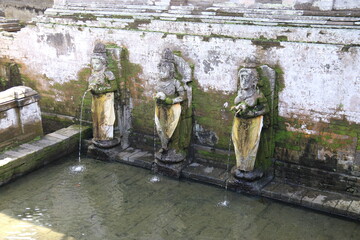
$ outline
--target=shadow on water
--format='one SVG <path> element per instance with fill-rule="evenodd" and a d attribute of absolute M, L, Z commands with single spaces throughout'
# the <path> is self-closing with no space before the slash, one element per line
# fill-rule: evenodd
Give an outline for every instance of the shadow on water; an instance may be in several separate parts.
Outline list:
<path fill-rule="evenodd" d="M 250 197 L 228 191 L 227 200 L 232 203 L 227 207 L 219 207 L 213 203 L 224 194 L 223 189 L 213 187 L 188 181 L 176 180 L 161 176 L 161 181 L 151 185 L 153 174 L 146 170 L 115 163 L 110 163 L 84 158 L 82 164 L 85 170 L 74 172 L 72 168 L 77 165 L 77 156 L 73 156 L 48 166 L 0 188 L 0 239 L 19 237 L 30 239 L 111 239 L 249 239 L 358 239 L 360 232 L 358 223 L 332 217 L 312 211 L 296 208 L 260 198 Z M 50 235 L 40 235 L 51 231 L 54 237 L 49 238 Z"/>

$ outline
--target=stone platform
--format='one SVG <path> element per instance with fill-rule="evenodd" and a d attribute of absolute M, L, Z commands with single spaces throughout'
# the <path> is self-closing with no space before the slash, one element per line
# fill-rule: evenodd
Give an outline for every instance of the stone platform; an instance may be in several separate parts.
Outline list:
<path fill-rule="evenodd" d="M 315 210 L 360 221 L 360 198 L 339 193 L 322 191 L 302 186 L 287 184 L 269 174 L 258 181 L 237 184 L 231 174 L 225 169 L 219 167 L 209 166 L 198 162 L 189 163 L 182 168 L 179 177 L 217 186 L 238 192 L 256 195 Z M 151 170 L 154 166 L 155 159 L 152 153 L 129 147 L 123 151 L 120 146 L 112 149 L 100 149 L 91 145 L 88 148 L 88 155 L 101 160 L 110 161 L 114 161 Z M 162 173 L 160 168 L 159 174 Z M 89 140 L 87 144 L 91 143 Z"/>
<path fill-rule="evenodd" d="M 78 125 L 73 125 L 69 127 L 61 129 L 57 131 L 46 135 L 38 140 L 34 140 L 28 143 L 23 144 L 5 151 L 0 154 L 0 186 L 15 179 L 36 169 L 41 167 L 46 164 L 52 162 L 77 150 L 79 141 L 80 130 Z M 86 127 L 82 127 L 82 137 L 88 137 L 91 132 L 90 128 Z"/>

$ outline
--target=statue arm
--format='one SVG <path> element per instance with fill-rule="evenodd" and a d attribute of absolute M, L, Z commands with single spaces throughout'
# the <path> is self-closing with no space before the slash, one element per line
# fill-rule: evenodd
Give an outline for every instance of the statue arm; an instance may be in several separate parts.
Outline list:
<path fill-rule="evenodd" d="M 269 112 L 269 106 L 265 97 L 262 93 L 260 93 L 256 100 L 256 105 L 250 109 L 251 110 L 247 112 L 246 116 L 249 117 L 255 117 L 259 116 L 264 115 Z"/>
<path fill-rule="evenodd" d="M 179 95 L 171 100 L 173 100 L 173 104 L 183 102 L 186 98 L 186 92 L 184 88 L 179 81 L 176 81 L 175 85 L 177 94 Z"/>

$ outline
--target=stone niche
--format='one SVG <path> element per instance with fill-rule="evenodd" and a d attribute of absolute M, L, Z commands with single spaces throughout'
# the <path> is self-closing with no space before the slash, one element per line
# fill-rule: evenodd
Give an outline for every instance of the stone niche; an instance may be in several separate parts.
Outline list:
<path fill-rule="evenodd" d="M 7 147 L 11 147 L 18 144 L 32 140 L 37 137 L 43 135 L 42 123 L 40 109 L 38 104 L 39 96 L 37 92 L 28 87 L 22 86 L 16 86 L 18 87 L 13 87 L 0 93 L 0 151 Z"/>

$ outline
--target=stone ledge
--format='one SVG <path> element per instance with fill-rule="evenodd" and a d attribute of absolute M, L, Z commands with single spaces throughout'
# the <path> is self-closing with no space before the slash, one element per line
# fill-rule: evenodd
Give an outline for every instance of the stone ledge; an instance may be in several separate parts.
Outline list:
<path fill-rule="evenodd" d="M 78 149 L 79 136 L 80 131 L 78 125 L 73 125 L 69 127 L 47 135 L 39 140 L 30 142 L 11 149 L 0 154 L 0 186 L 34 170 L 41 167 L 46 164 L 56 160 Z M 84 137 L 88 136 L 90 132 L 90 128 L 86 127 L 83 127 L 82 134 Z"/>
<path fill-rule="evenodd" d="M 131 31 L 140 31 L 161 34 L 165 34 L 165 36 L 176 35 L 183 35 L 197 37 L 201 38 L 205 41 L 209 41 L 213 38 L 225 38 L 233 41 L 240 40 L 271 41 L 278 43 L 291 43 L 334 44 L 359 45 L 360 25 L 355 25 L 360 19 L 353 19 L 354 25 L 331 25 L 330 23 L 334 22 L 339 23 L 341 19 L 337 21 L 319 20 L 291 20 L 271 21 L 258 18 L 220 17 L 208 17 L 188 15 L 165 15 L 157 16 L 150 14 L 145 14 L 141 15 L 129 13 L 119 13 L 115 16 L 97 16 L 96 13 L 93 17 L 85 18 L 78 18 L 75 12 L 71 13 L 65 16 L 48 16 L 40 17 L 35 20 L 38 26 L 45 25 L 63 25 L 93 28 L 107 28 Z M 84 13 L 84 15 L 89 14 L 93 13 Z M 350 28 L 353 32 L 349 33 Z"/>
<path fill-rule="evenodd" d="M 274 180 L 269 184 L 261 190 L 261 195 L 268 198 L 279 200 L 283 202 L 294 204 L 328 213 L 345 217 L 351 218 L 356 220 L 360 220 L 360 198 L 334 192 L 330 192 L 320 191 L 315 189 L 297 185 L 288 184 L 278 180 Z"/>
<path fill-rule="evenodd" d="M 278 179 L 274 179 L 272 175 L 268 174 L 259 181 L 249 182 L 244 182 L 234 179 L 232 175 L 223 168 L 219 167 L 211 166 L 202 163 L 195 162 L 188 164 L 184 163 L 180 170 L 180 176 L 168 174 L 169 169 L 161 165 L 157 165 L 160 174 L 177 178 L 182 178 L 213 185 L 220 187 L 227 187 L 227 189 L 239 192 L 243 192 L 268 198 L 312 209 L 357 220 L 360 220 L 360 198 L 351 196 L 344 194 L 332 192 L 327 192 L 297 185 L 288 184 Z M 136 149 L 130 147 L 124 150 L 119 147 L 112 149 L 102 149 L 91 146 L 88 146 L 88 155 L 101 160 L 113 161 L 147 169 L 152 169 L 154 165 L 154 158 L 152 153 Z M 87 146 L 91 142 L 87 141 Z"/>

